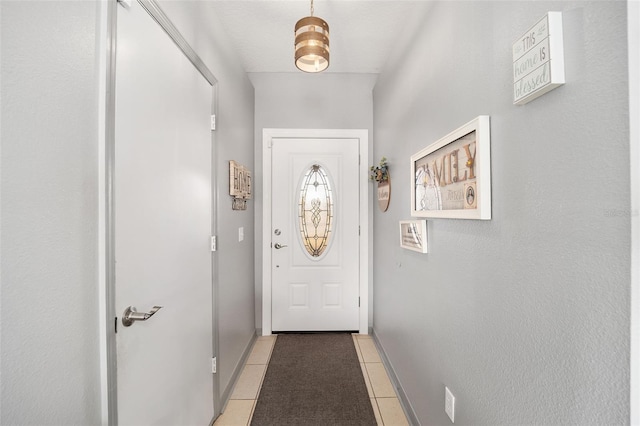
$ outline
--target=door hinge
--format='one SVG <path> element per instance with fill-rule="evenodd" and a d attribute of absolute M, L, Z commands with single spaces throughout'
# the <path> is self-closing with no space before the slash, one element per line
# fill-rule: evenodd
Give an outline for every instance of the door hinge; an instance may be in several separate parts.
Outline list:
<path fill-rule="evenodd" d="M 211 236 L 211 250 L 212 252 L 216 252 L 217 250 L 217 237 L 215 236 Z"/>
<path fill-rule="evenodd" d="M 358 307 L 360 307 L 360 296 L 358 299 Z"/>
<path fill-rule="evenodd" d="M 213 114 L 211 116 L 211 130 L 214 131 L 216 130 L 216 116 L 217 115 Z"/>
<path fill-rule="evenodd" d="M 212 374 L 216 374 L 217 372 L 217 357 L 213 357 L 212 360 Z"/>
<path fill-rule="evenodd" d="M 115 317 L 114 324 L 114 329 L 116 334 L 117 334 L 118 328 L 118 317 Z"/>

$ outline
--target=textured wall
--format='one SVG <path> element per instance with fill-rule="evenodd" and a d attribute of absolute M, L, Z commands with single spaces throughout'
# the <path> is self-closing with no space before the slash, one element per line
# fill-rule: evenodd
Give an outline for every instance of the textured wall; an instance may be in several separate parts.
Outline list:
<path fill-rule="evenodd" d="M 372 89 L 377 78 L 375 74 L 309 74 L 297 72 L 295 73 L 252 73 L 248 75 L 255 88 L 255 178 L 254 182 L 256 215 L 255 216 L 256 241 L 255 246 L 255 265 L 256 277 L 255 282 L 256 328 L 262 328 L 262 187 L 262 132 L 264 128 L 329 129 L 369 129 L 369 156 L 372 150 L 373 108 Z"/>
<path fill-rule="evenodd" d="M 96 65 L 96 36 L 97 2 L 25 2 L 1 1 L 1 50 L 2 93 L 1 210 L 2 289 L 1 310 L 1 421 L 2 425 L 31 424 L 87 425 L 100 423 L 98 343 L 97 231 L 97 190 L 98 186 L 97 127 L 98 99 Z"/>
<path fill-rule="evenodd" d="M 426 4 L 422 13 L 406 25 L 410 30 L 374 88 L 374 157 L 388 157 L 394 184 L 389 212 L 375 214 L 374 277 L 374 328 L 422 425 L 450 424 L 444 412 L 444 385 L 449 386 L 456 397 L 456 424 L 624 424 L 629 422 L 629 316 L 630 262 L 628 94 L 625 1 L 525 2 L 454 2 Z M 432 220 L 428 222 L 430 254 L 423 255 L 398 248 L 398 220 L 410 218 L 409 156 L 482 113 L 491 115 L 493 216 L 492 221 Z M 563 10 L 567 84 L 526 105 L 512 106 L 511 44 L 549 10 Z"/>
<path fill-rule="evenodd" d="M 631 147 L 630 151 L 631 175 L 631 211 L 636 213 L 631 215 L 631 260 L 632 264 L 631 273 L 631 373 L 630 400 L 636 402 L 631 404 L 630 424 L 640 424 L 640 2 L 627 2 L 629 50 L 629 98 L 630 133 Z"/>
<path fill-rule="evenodd" d="M 41 2 L 1 1 L 2 39 L 2 225 L 2 303 L 1 307 L 2 331 L 2 409 L 0 424 L 96 424 L 100 422 L 99 378 L 97 256 L 98 238 L 98 119 L 97 36 L 98 2 Z M 162 2 L 162 7 L 219 80 L 217 150 L 216 166 L 219 189 L 218 317 L 220 329 L 218 355 L 221 390 L 229 387 L 232 372 L 254 334 L 253 209 L 241 213 L 231 212 L 228 196 L 228 159 L 234 159 L 248 165 L 253 164 L 253 89 L 229 45 L 209 5 L 204 2 Z M 245 239 L 241 244 L 237 239 L 238 226 L 244 226 Z"/>
<path fill-rule="evenodd" d="M 161 1 L 163 9 L 213 73 L 218 81 L 217 129 L 215 135 L 217 156 L 214 160 L 214 166 L 217 170 L 218 202 L 217 210 L 218 238 L 217 266 L 218 294 L 217 309 L 219 339 L 218 358 L 218 370 L 220 377 L 220 391 L 222 395 L 230 389 L 232 375 L 249 343 L 255 334 L 254 307 L 254 201 L 249 201 L 247 211 L 232 211 L 228 189 L 229 181 L 229 160 L 235 160 L 248 167 L 253 168 L 254 156 L 253 136 L 254 130 L 254 90 L 239 62 L 215 14 L 212 5 L 201 1 Z M 244 241 L 238 242 L 238 231 L 240 227 L 244 227 Z"/>

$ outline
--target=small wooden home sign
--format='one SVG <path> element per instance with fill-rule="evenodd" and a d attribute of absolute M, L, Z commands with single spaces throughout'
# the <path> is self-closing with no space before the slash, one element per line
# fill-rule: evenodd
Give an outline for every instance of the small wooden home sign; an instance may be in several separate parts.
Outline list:
<path fill-rule="evenodd" d="M 233 198 L 232 205 L 233 210 L 246 210 L 246 203 L 248 199 L 251 199 L 252 191 L 252 176 L 250 171 L 245 167 L 233 160 L 229 160 L 229 195 Z"/>

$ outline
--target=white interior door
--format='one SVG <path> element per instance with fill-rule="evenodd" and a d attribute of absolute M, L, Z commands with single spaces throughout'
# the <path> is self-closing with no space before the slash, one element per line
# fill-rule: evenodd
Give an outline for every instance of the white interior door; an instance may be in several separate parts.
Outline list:
<path fill-rule="evenodd" d="M 272 331 L 306 331 L 359 330 L 359 161 L 359 139 L 281 139 L 273 138 L 272 143 L 272 225 L 271 229 L 272 271 Z"/>
<path fill-rule="evenodd" d="M 115 139 L 115 238 L 117 334 L 117 391 L 118 423 L 122 425 L 207 425 L 213 418 L 213 380 L 211 372 L 212 342 L 212 260 L 209 242 L 212 219 L 211 177 L 212 173 L 210 118 L 212 103 L 212 88 L 164 31 L 137 2 L 133 1 L 130 8 L 118 7 Z M 141 312 L 147 312 L 155 305 L 163 307 L 149 319 L 124 327 L 120 317 L 127 307 L 134 306 Z"/>

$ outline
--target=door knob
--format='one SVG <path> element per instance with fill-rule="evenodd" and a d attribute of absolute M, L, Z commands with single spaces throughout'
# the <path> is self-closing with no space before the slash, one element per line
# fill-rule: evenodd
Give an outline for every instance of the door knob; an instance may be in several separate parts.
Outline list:
<path fill-rule="evenodd" d="M 158 310 L 162 308 L 162 306 L 154 306 L 148 313 L 142 312 L 137 312 L 135 307 L 130 306 L 123 312 L 122 322 L 125 327 L 129 327 L 136 321 L 145 321 L 155 314 Z"/>
<path fill-rule="evenodd" d="M 286 245 L 282 245 L 279 243 L 275 243 L 274 248 L 276 249 L 280 249 L 288 246 Z"/>

